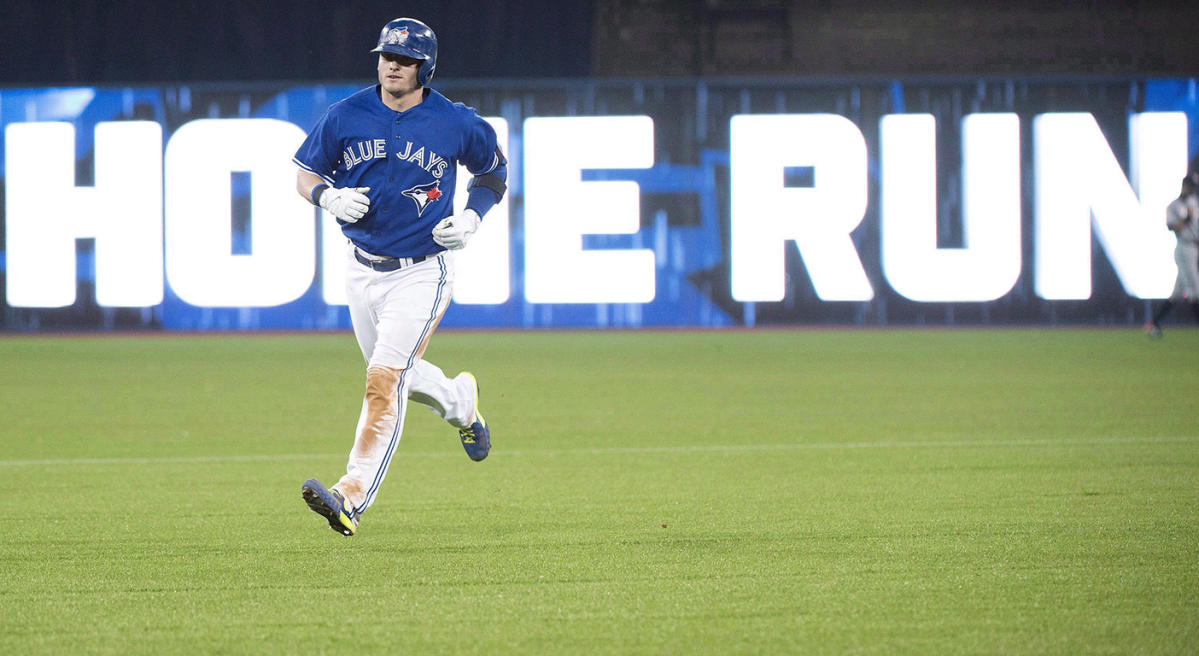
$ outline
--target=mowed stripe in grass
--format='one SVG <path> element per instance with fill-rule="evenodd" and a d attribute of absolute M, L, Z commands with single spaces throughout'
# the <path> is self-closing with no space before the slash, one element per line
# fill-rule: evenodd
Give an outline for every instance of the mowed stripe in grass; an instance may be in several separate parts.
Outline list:
<path fill-rule="evenodd" d="M 1189 442 L 1199 442 L 1199 436 L 1179 437 L 1129 437 L 1047 440 L 993 440 L 898 442 L 821 443 L 738 445 L 710 445 L 655 447 L 584 448 L 525 450 L 503 449 L 504 457 L 518 457 L 532 455 L 547 455 L 585 457 L 601 454 L 636 453 L 683 453 L 701 451 L 717 452 L 756 451 L 780 451 L 842 449 L 971 448 L 1007 447 L 1057 447 L 1069 445 L 1143 444 Z M 182 463 L 208 463 L 212 464 L 280 460 L 326 460 L 340 458 L 345 454 L 324 453 L 320 454 L 294 454 L 120 458 L 91 458 L 0 461 L 0 466 L 18 467 L 23 466 L 132 464 L 152 465 Z M 457 458 L 458 454 L 435 451 L 420 454 L 429 457 L 444 457 Z"/>
<path fill-rule="evenodd" d="M 452 374 L 469 367 L 481 377 L 496 450 L 483 464 L 468 461 L 451 429 L 415 405 L 387 481 L 355 538 L 342 539 L 302 505 L 298 485 L 309 476 L 336 479 L 356 414 L 362 364 L 348 335 L 0 340 L 0 380 L 7 419 L 0 428 L 0 476 L 23 500 L 3 510 L 0 652 L 336 652 L 401 652 L 938 652 L 1181 653 L 1199 640 L 1198 456 L 1192 407 L 1198 335 L 1176 330 L 1155 344 L 1130 331 L 972 331 L 645 333 L 450 333 L 437 335 L 429 357 Z"/>

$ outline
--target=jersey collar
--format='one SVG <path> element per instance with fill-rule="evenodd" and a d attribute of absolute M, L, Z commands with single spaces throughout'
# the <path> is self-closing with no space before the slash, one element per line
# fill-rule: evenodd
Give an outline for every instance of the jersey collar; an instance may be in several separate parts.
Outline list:
<path fill-rule="evenodd" d="M 384 113 L 390 115 L 402 115 L 409 114 L 416 110 L 421 108 L 427 103 L 434 91 L 428 87 L 422 87 L 422 101 L 413 107 L 401 112 L 392 109 L 385 104 L 381 97 L 381 83 L 374 86 L 374 94 L 375 105 Z"/>

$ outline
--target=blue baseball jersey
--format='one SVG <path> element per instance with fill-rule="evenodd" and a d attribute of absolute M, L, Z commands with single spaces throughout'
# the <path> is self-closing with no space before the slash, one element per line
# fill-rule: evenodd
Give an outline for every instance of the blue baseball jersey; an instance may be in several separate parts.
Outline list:
<path fill-rule="evenodd" d="M 323 178 L 331 187 L 369 187 L 370 208 L 363 218 L 353 223 L 340 222 L 344 234 L 357 246 L 372 254 L 393 257 L 412 257 L 435 254 L 446 249 L 434 242 L 430 233 L 436 224 L 452 214 L 458 163 L 477 176 L 489 174 L 506 163 L 497 145 L 494 129 L 470 107 L 452 102 L 435 90 L 425 88 L 423 102 L 401 113 L 384 105 L 376 84 L 332 105 L 308 135 L 293 158 L 296 165 Z"/>

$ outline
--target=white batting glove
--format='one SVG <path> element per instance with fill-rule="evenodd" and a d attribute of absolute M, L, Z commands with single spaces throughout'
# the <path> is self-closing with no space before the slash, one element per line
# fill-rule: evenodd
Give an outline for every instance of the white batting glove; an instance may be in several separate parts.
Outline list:
<path fill-rule="evenodd" d="M 469 239 L 478 229 L 481 219 L 474 210 L 466 209 L 462 213 L 444 219 L 435 226 L 432 232 L 433 239 L 438 244 L 450 250 L 455 250 L 463 248 Z"/>
<path fill-rule="evenodd" d="M 353 223 L 362 218 L 368 210 L 370 201 L 365 193 L 371 189 L 367 187 L 360 187 L 356 188 L 328 188 L 320 194 L 319 202 L 320 206 L 339 219 L 348 222 Z"/>

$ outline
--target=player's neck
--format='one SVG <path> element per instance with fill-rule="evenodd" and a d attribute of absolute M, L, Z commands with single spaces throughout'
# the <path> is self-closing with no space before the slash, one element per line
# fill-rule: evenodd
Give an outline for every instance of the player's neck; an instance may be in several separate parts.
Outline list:
<path fill-rule="evenodd" d="M 399 95 L 393 95 L 380 88 L 380 97 L 383 103 L 390 109 L 397 112 L 404 112 L 419 104 L 423 101 L 424 91 L 424 87 L 418 87 L 413 90 Z"/>

